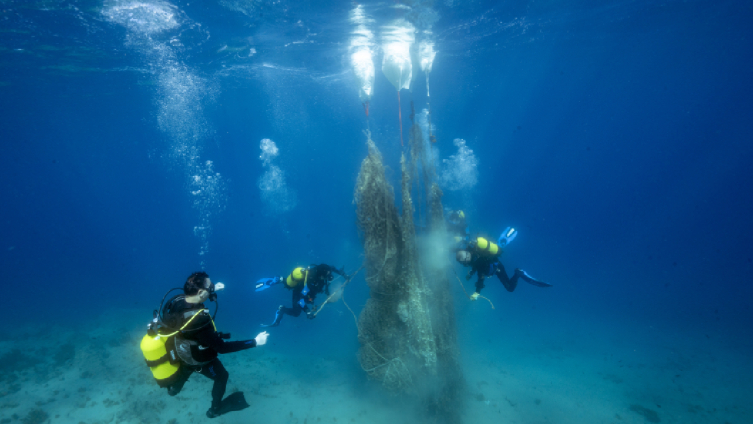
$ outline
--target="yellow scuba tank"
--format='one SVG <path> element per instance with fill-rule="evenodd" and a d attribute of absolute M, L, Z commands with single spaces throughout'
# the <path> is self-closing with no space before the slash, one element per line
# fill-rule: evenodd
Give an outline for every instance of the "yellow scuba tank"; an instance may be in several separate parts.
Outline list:
<path fill-rule="evenodd" d="M 490 256 L 496 256 L 500 251 L 499 246 L 494 243 L 489 241 L 483 237 L 478 237 L 476 241 L 476 246 L 479 253 Z"/>
<path fill-rule="evenodd" d="M 177 372 L 180 368 L 182 360 L 178 354 L 176 344 L 176 336 L 189 326 L 197 317 L 202 316 L 206 313 L 209 317 L 209 323 L 202 324 L 201 328 L 210 323 L 216 332 L 213 317 L 207 309 L 201 308 L 188 310 L 192 316 L 177 329 L 166 326 L 162 321 L 163 310 L 171 310 L 174 300 L 183 295 L 174 296 L 165 305 L 165 299 L 172 291 L 184 289 L 176 288 L 170 290 L 164 295 L 159 309 L 153 311 L 153 319 L 148 325 L 148 332 L 141 340 L 140 347 L 147 365 L 160 387 L 169 387 L 178 376 Z M 188 318 L 187 314 L 183 312 L 183 319 Z"/>
<path fill-rule="evenodd" d="M 141 340 L 140 347 L 150 369 L 155 379 L 159 382 L 166 380 L 173 376 L 179 370 L 179 362 L 177 357 L 175 357 L 175 352 L 172 348 L 169 355 L 166 345 L 170 337 L 161 336 L 157 334 L 153 335 L 147 334 Z"/>
<path fill-rule="evenodd" d="M 308 275 L 308 269 L 301 267 L 296 267 L 286 279 L 286 284 L 288 288 L 293 288 L 299 285 L 301 281 L 306 282 Z"/>
<path fill-rule="evenodd" d="M 194 311 L 193 316 L 189 319 L 178 329 L 169 334 L 159 333 L 165 329 L 159 317 L 161 313 L 157 310 L 154 311 L 154 318 L 149 325 L 147 333 L 141 340 L 140 347 L 148 366 L 157 382 L 161 387 L 165 387 L 169 386 L 180 367 L 181 360 L 176 351 L 175 340 L 175 336 L 183 330 L 203 312 L 207 310 L 202 309 Z M 210 321 L 214 327 L 214 321 L 210 318 Z"/>

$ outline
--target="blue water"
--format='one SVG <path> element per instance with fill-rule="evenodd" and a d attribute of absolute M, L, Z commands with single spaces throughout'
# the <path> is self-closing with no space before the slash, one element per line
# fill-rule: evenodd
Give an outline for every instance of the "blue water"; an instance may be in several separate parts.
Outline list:
<path fill-rule="evenodd" d="M 658 411 L 662 422 L 751 422 L 751 384 L 733 381 L 751 379 L 753 272 L 753 142 L 753 5 L 739 1 L 579 1 L 365 2 L 376 72 L 367 121 L 349 58 L 354 2 L 244 1 L 88 1 L 0 0 L 0 177 L 4 202 L 1 212 L 0 263 L 5 294 L 2 350 L 25 349 L 29 340 L 10 336 L 23 329 L 61 328 L 83 334 L 96 326 L 104 335 L 128 331 L 135 342 L 167 288 L 180 287 L 191 272 L 203 269 L 228 287 L 220 296 L 219 324 L 239 337 L 252 338 L 280 304 L 289 303 L 289 292 L 277 288 L 254 294 L 253 282 L 312 263 L 328 263 L 354 271 L 364 262 L 352 197 L 360 163 L 367 153 L 363 131 L 368 126 L 395 183 L 399 182 L 400 131 L 396 90 L 382 72 L 381 27 L 404 15 L 420 29 L 430 28 L 437 53 L 430 76 L 432 121 L 440 174 L 451 166 L 441 162 L 458 153 L 453 139 L 464 139 L 477 161 L 478 182 L 453 191 L 445 181 L 444 206 L 466 210 L 472 233 L 497 234 L 506 226 L 516 226 L 520 235 L 502 256 L 509 273 L 517 266 L 556 286 L 545 290 L 523 284 L 513 295 L 491 281 L 482 293 L 495 304 L 468 302 L 453 277 L 461 354 L 471 394 L 488 385 L 477 381 L 487 367 L 516 369 L 516 387 L 543 386 L 546 379 L 564 404 L 580 379 L 574 374 L 557 384 L 560 370 L 622 369 L 623 360 L 643 364 L 645 373 L 631 372 L 634 384 L 619 407 L 584 416 L 562 406 L 546 413 L 535 411 L 555 395 L 531 395 L 529 401 L 487 393 L 486 398 L 513 409 L 483 416 L 475 399 L 467 401 L 466 422 L 644 422 L 632 404 Z M 306 361 L 325 356 L 342 365 L 345 384 L 378 393 L 358 367 L 356 329 L 350 313 L 340 302 L 313 322 L 287 317 L 265 347 L 231 356 L 311 354 Z M 674 397 L 654 384 L 652 371 L 681 362 L 685 369 L 711 364 Z M 403 137 L 407 143 L 411 101 L 419 114 L 427 105 L 426 75 L 414 64 L 411 89 L 400 90 Z M 132 356 L 133 374 L 146 382 L 133 393 L 154 390 L 134 342 L 116 347 Z M 370 294 L 362 273 L 348 288 L 347 300 L 357 315 Z M 15 392 L 5 399 L 21 406 L 0 409 L 0 418 L 22 419 L 35 403 Z M 83 421 L 60 400 L 45 407 L 54 423 Z M 284 173 L 283 187 L 266 194 L 258 185 L 272 164 Z M 260 160 L 260 141 L 271 138 L 280 152 L 266 165 Z M 660 393 L 678 406 L 672 413 L 657 406 L 650 393 Z M 262 398 L 250 410 L 225 417 L 249 423 Z M 298 422 L 283 408 L 267 422 Z M 275 362 L 295 385 L 307 378 Z M 45 382 L 31 371 L 18 381 Z M 733 393 L 722 402 L 708 394 L 720 391 Z M 607 384 L 616 383 L 618 371 L 605 371 Z M 159 392 L 170 409 L 181 404 Z M 232 377 L 244 366 L 228 365 Z M 519 413 L 519 401 L 533 408 Z M 209 395 L 201 396 L 200 417 Z"/>

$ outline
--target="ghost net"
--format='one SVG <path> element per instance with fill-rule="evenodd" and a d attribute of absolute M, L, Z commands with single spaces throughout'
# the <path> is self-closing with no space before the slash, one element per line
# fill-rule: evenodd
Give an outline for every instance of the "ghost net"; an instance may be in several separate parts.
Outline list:
<path fill-rule="evenodd" d="M 402 216 L 396 207 L 394 190 L 387 180 L 380 152 L 367 132 L 368 155 L 362 163 L 353 198 L 357 207 L 357 222 L 362 233 L 365 255 L 366 278 L 371 294 L 359 318 L 359 362 L 369 377 L 379 381 L 391 392 L 415 395 L 428 415 L 437 423 L 461 423 L 460 415 L 464 382 L 459 363 L 454 311 L 446 265 L 434 266 L 426 264 L 447 264 L 447 260 L 431 260 L 430 255 L 447 255 L 446 249 L 420 249 L 417 241 L 412 197 L 412 175 L 417 176 L 420 161 L 420 176 L 426 193 L 430 237 L 445 240 L 441 200 L 442 193 L 437 185 L 433 165 L 426 158 L 420 126 L 414 124 L 411 130 L 411 161 L 401 156 L 401 188 Z"/>

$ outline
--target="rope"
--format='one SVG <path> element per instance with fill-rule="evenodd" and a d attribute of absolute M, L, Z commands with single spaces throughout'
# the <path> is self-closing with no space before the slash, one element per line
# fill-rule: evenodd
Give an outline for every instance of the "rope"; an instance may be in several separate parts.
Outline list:
<path fill-rule="evenodd" d="M 362 265 L 357 271 L 347 278 L 343 285 L 340 287 L 326 299 L 313 315 L 314 316 L 316 316 L 324 307 L 329 301 L 329 300 L 345 288 L 349 283 L 358 273 L 362 268 L 363 270 L 364 265 Z"/>
<path fill-rule="evenodd" d="M 357 330 L 359 337 L 360 335 L 360 328 L 358 324 L 357 318 L 355 314 L 349 306 L 345 301 L 344 296 L 344 291 L 343 293 L 342 300 L 347 309 L 350 311 L 353 316 Z"/>
<path fill-rule="evenodd" d="M 456 277 L 463 291 L 470 301 L 472 299 L 471 298 L 466 291 L 462 282 L 458 276 L 454 268 L 454 267 L 451 266 Z M 488 301 L 493 309 L 495 309 L 495 308 L 492 302 L 487 298 L 483 296 L 479 295 L 479 297 L 484 299 Z"/>
<path fill-rule="evenodd" d="M 401 113 L 400 98 L 400 91 L 398 88 L 397 92 L 398 102 L 399 120 L 400 136 L 401 146 L 403 146 L 403 140 L 402 121 Z"/>
<path fill-rule="evenodd" d="M 377 369 L 387 365 L 391 365 L 397 361 L 404 365 L 399 357 L 393 358 L 391 361 L 386 358 L 373 347 L 371 342 L 366 343 L 372 351 L 385 361 L 385 362 L 369 369 L 364 368 L 359 362 L 359 364 L 365 372 L 369 373 Z M 345 300 L 343 290 L 342 299 L 343 303 L 353 316 L 354 320 L 357 330 L 359 337 L 361 333 L 356 314 L 352 310 Z M 363 264 L 338 290 L 342 291 L 347 284 L 351 281 L 360 270 L 364 268 Z M 329 299 L 337 293 L 336 292 L 329 296 L 325 303 L 326 304 Z M 315 314 L 322 310 L 323 305 Z M 408 374 L 409 378 L 410 376 L 409 372 Z"/>

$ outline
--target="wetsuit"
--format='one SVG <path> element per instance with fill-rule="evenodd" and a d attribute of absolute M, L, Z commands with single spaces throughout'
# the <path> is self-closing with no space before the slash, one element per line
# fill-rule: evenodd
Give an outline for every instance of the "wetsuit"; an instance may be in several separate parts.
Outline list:
<path fill-rule="evenodd" d="M 472 254 L 471 269 L 469 277 L 477 273 L 477 280 L 475 286 L 478 293 L 485 287 L 484 280 L 492 275 L 496 275 L 508 292 L 513 292 L 517 286 L 518 280 L 522 274 L 522 271 L 517 269 L 511 278 L 508 277 L 504 267 L 497 256 L 486 257 L 475 254 Z"/>
<path fill-rule="evenodd" d="M 308 272 L 308 276 L 306 280 L 306 286 L 309 290 L 306 295 L 303 294 L 304 284 L 301 283 L 292 288 L 292 307 L 289 308 L 284 306 L 280 308 L 281 313 L 295 317 L 298 317 L 302 311 L 306 311 L 309 317 L 313 319 L 313 315 L 310 313 L 308 305 L 314 303 L 316 295 L 322 292 L 329 296 L 329 283 L 333 280 L 332 272 L 344 276 L 344 273 L 332 266 L 324 264 L 319 265 L 311 265 Z M 301 300 L 303 300 L 304 305 L 301 305 Z"/>
<path fill-rule="evenodd" d="M 225 341 L 222 333 L 215 331 L 209 312 L 196 312 L 204 309 L 204 304 L 194 304 L 186 302 L 182 295 L 173 299 L 166 308 L 165 319 L 166 324 L 172 328 L 179 328 L 193 316 L 192 312 L 200 313 L 181 333 L 181 337 L 197 343 L 191 346 L 191 357 L 202 365 L 192 365 L 182 362 L 176 379 L 168 388 L 168 394 L 172 396 L 177 395 L 193 372 L 198 372 L 214 381 L 212 392 L 212 408 L 219 408 L 225 392 L 229 375 L 221 362 L 218 358 L 218 354 L 224 354 L 236 352 L 255 347 L 256 343 L 255 339 L 240 341 Z"/>

